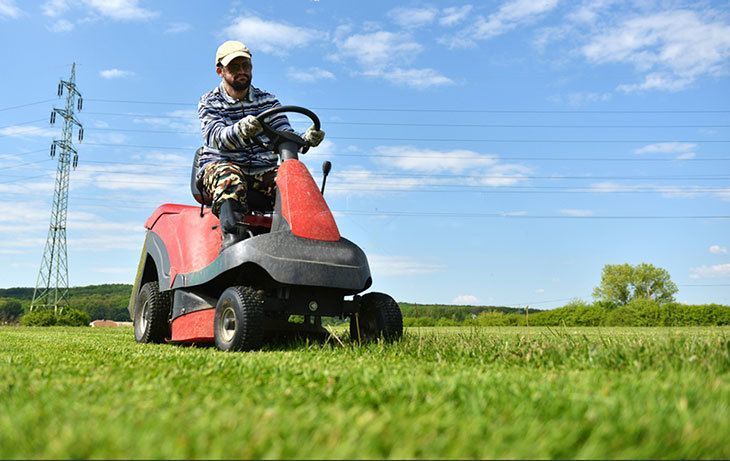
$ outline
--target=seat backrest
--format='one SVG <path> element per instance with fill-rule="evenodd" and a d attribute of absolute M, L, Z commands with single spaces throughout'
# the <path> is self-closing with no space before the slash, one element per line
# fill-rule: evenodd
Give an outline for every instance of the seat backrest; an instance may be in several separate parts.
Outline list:
<path fill-rule="evenodd" d="M 210 201 L 203 193 L 200 188 L 197 180 L 198 166 L 198 161 L 201 154 L 203 150 L 203 147 L 201 147 L 196 150 L 192 166 L 191 179 L 190 185 L 192 194 L 196 201 L 201 204 L 210 205 Z"/>
<path fill-rule="evenodd" d="M 203 191 L 202 186 L 198 181 L 198 161 L 204 147 L 201 147 L 196 150 L 192 166 L 190 186 L 193 197 L 200 205 L 211 206 L 211 198 Z M 250 210 L 265 213 L 273 212 L 273 207 L 270 200 L 261 192 L 257 190 L 247 190 L 247 202 Z"/>

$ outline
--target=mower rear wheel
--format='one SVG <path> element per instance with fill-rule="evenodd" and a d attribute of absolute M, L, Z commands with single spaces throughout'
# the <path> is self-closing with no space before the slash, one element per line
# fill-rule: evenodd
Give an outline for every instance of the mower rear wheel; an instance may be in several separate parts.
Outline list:
<path fill-rule="evenodd" d="M 216 347 L 223 351 L 247 351 L 259 349 L 263 343 L 264 331 L 264 298 L 262 293 L 250 287 L 240 286 L 234 286 L 225 290 L 219 299 L 216 307 L 214 319 L 214 335 Z"/>
<path fill-rule="evenodd" d="M 144 343 L 162 343 L 170 334 L 169 319 L 171 304 L 169 293 L 160 293 L 158 281 L 145 283 L 140 290 L 135 300 L 134 323 L 135 338 L 137 342 Z"/>
<path fill-rule="evenodd" d="M 356 341 L 367 342 L 374 341 L 382 337 L 386 342 L 393 342 L 398 340 L 402 337 L 403 329 L 402 313 L 397 303 L 393 298 L 386 294 L 375 292 L 366 294 L 362 297 L 360 310 L 358 316 L 352 315 L 350 319 L 350 335 L 352 340 Z"/>

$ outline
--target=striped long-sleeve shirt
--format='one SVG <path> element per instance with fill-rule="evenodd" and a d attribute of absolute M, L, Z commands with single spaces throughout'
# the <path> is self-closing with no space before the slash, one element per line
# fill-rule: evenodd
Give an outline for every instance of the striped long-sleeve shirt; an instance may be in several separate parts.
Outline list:
<path fill-rule="evenodd" d="M 240 165 L 247 174 L 256 174 L 270 170 L 276 167 L 278 159 L 275 153 L 263 149 L 252 142 L 240 138 L 235 129 L 234 124 L 248 115 L 256 116 L 267 110 L 281 105 L 274 95 L 250 86 L 246 99 L 238 100 L 228 95 L 222 84 L 200 98 L 198 110 L 204 144 L 199 160 L 198 167 L 200 173 L 204 165 L 212 161 L 227 161 Z M 266 120 L 273 129 L 293 131 L 286 116 L 280 113 Z M 266 144 L 269 140 L 263 133 L 259 136 Z"/>

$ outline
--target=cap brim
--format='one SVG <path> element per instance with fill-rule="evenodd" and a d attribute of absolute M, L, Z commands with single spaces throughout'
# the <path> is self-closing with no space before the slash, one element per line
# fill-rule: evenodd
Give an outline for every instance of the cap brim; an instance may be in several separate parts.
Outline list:
<path fill-rule="evenodd" d="M 224 57 L 219 61 L 221 65 L 226 66 L 234 59 L 238 57 L 242 57 L 246 58 L 251 59 L 251 57 L 250 53 L 247 53 L 243 51 L 237 51 L 227 55 Z"/>

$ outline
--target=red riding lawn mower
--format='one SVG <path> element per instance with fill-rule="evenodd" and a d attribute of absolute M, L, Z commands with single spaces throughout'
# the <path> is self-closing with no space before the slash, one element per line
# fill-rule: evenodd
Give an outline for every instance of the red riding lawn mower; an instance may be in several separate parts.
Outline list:
<path fill-rule="evenodd" d="M 192 172 L 191 189 L 200 206 L 163 204 L 145 221 L 146 235 L 128 309 L 133 320 L 136 341 L 144 343 L 213 343 L 223 351 L 259 349 L 266 341 L 289 335 L 326 338 L 331 334 L 322 325 L 322 317 L 349 318 L 351 339 L 358 341 L 396 341 L 402 337 L 402 315 L 398 304 L 388 295 L 375 292 L 359 295 L 373 284 L 366 255 L 358 246 L 341 236 L 333 216 L 322 195 L 331 164 L 325 161 L 322 189 L 318 187 L 304 164 L 298 160 L 299 152 L 305 153 L 309 146 L 302 138 L 291 132 L 272 129 L 265 119 L 279 113 L 292 112 L 307 115 L 319 130 L 321 122 L 311 110 L 296 106 L 279 106 L 257 116 L 265 135 L 257 138 L 256 143 L 279 154 L 281 161 L 276 179 L 277 188 L 274 209 L 253 191 L 248 198 L 250 209 L 242 224 L 248 237 L 221 250 L 222 236 L 219 219 L 210 212 L 210 201 L 196 180 L 197 153 Z M 292 315 L 299 317 L 300 322 L 291 322 Z"/>

